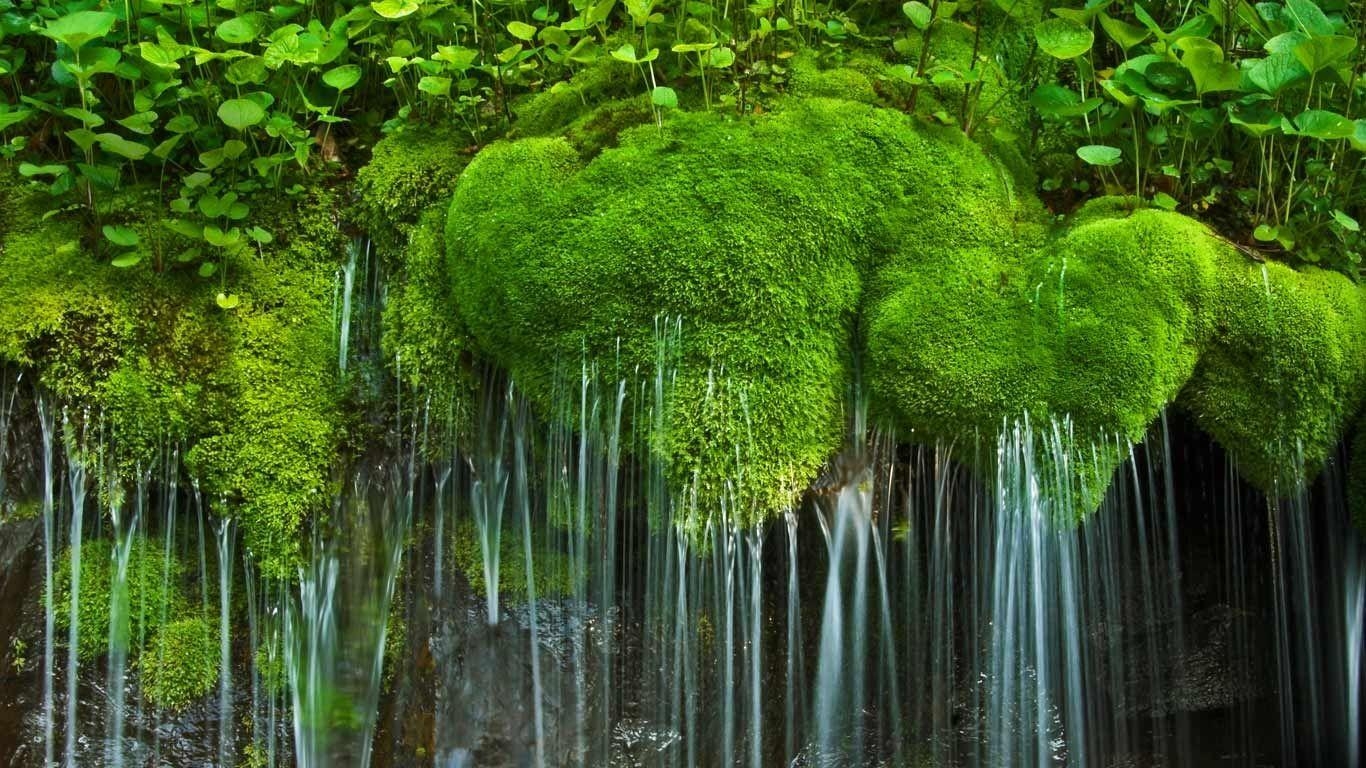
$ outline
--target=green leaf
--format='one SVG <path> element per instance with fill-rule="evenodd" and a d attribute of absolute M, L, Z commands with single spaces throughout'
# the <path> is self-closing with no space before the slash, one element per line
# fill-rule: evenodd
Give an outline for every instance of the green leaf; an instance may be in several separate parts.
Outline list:
<path fill-rule="evenodd" d="M 413 0 L 377 0 L 370 4 L 372 9 L 383 18 L 394 20 L 403 18 L 412 14 L 419 10 L 419 4 Z"/>
<path fill-rule="evenodd" d="M 217 265 L 213 262 L 206 261 L 200 264 L 198 271 L 198 275 L 203 278 L 211 277 L 217 270 Z"/>
<path fill-rule="evenodd" d="M 1355 38 L 1336 35 L 1309 38 L 1294 48 L 1293 53 L 1297 60 L 1312 74 L 1346 60 L 1358 44 Z"/>
<path fill-rule="evenodd" d="M 1256 227 L 1253 234 L 1254 239 L 1261 242 L 1270 242 L 1275 241 L 1278 237 L 1278 229 L 1272 225 L 1262 224 Z"/>
<path fill-rule="evenodd" d="M 245 45 L 255 40 L 260 33 L 263 20 L 262 16 L 258 14 L 247 14 L 242 16 L 235 17 L 219 24 L 215 31 L 217 37 L 227 43 L 234 45 Z"/>
<path fill-rule="evenodd" d="M 421 78 L 418 84 L 418 89 L 423 92 L 436 96 L 447 97 L 450 93 L 452 82 L 451 78 L 446 77 L 426 76 Z"/>
<path fill-rule="evenodd" d="M 520 21 L 512 21 L 507 24 L 507 31 L 515 38 L 524 41 L 533 41 L 536 35 L 536 27 Z"/>
<path fill-rule="evenodd" d="M 139 242 L 139 236 L 135 231 L 129 228 L 120 226 L 104 225 L 101 230 L 105 239 L 117 246 L 124 247 L 131 247 L 136 246 Z"/>
<path fill-rule="evenodd" d="M 24 121 L 33 114 L 32 110 L 22 109 L 17 109 L 13 111 L 4 111 L 0 107 L 0 131 L 3 131 Z"/>
<path fill-rule="evenodd" d="M 112 259 L 110 263 L 113 267 L 120 268 L 129 268 L 135 266 L 143 260 L 145 254 L 141 252 L 135 251 L 122 254 Z"/>
<path fill-rule="evenodd" d="M 263 245 L 267 245 L 273 242 L 273 237 L 270 232 L 258 226 L 253 226 L 247 232 L 248 236 L 254 241 Z"/>
<path fill-rule="evenodd" d="M 699 52 L 708 50 L 716 46 L 716 42 L 703 42 L 699 43 L 682 43 L 673 45 L 671 49 L 673 52 L 682 54 Z"/>
<path fill-rule="evenodd" d="M 1088 145 L 1076 149 L 1076 155 L 1089 165 L 1108 167 L 1117 165 L 1121 160 L 1122 152 L 1119 148 L 1103 145 Z"/>
<path fill-rule="evenodd" d="M 265 119 L 265 110 L 255 101 L 243 97 L 222 102 L 217 111 L 217 115 L 223 123 L 234 130 L 241 131 L 260 123 Z"/>
<path fill-rule="evenodd" d="M 1102 28 L 1110 38 L 1124 50 L 1126 51 L 1142 43 L 1150 36 L 1150 32 L 1141 27 L 1128 24 L 1112 17 L 1102 12 L 1099 17 Z"/>
<path fill-rule="evenodd" d="M 1075 91 L 1056 84 L 1045 84 L 1037 88 L 1030 96 L 1030 104 L 1043 115 L 1053 117 L 1076 117 L 1089 113 L 1102 104 L 1102 99 L 1094 97 L 1085 100 Z"/>
<path fill-rule="evenodd" d="M 734 51 L 728 47 L 713 48 L 707 52 L 707 65 L 714 68 L 723 69 L 730 67 L 734 62 L 736 57 Z"/>
<path fill-rule="evenodd" d="M 19 173 L 26 178 L 31 178 L 37 176 L 51 176 L 58 177 L 66 174 L 70 171 L 66 165 L 53 164 L 38 166 L 28 163 L 21 163 L 19 167 Z"/>
<path fill-rule="evenodd" d="M 1313 0 L 1286 0 L 1284 14 L 1295 23 L 1306 33 L 1312 36 L 1325 36 L 1334 34 L 1335 28 L 1332 22 Z"/>
<path fill-rule="evenodd" d="M 1264 92 L 1273 96 L 1278 95 L 1287 87 L 1308 77 L 1309 73 L 1298 60 L 1293 52 L 1273 53 L 1264 59 L 1257 60 L 1245 69 L 1244 73 L 1249 83 Z"/>
<path fill-rule="evenodd" d="M 1053 57 L 1064 60 L 1077 58 L 1090 50 L 1094 42 L 1094 35 L 1089 28 L 1070 20 L 1059 18 L 1052 18 L 1039 23 L 1035 28 L 1035 36 L 1041 50 Z"/>
<path fill-rule="evenodd" d="M 157 112 L 147 111 L 134 114 L 122 119 L 115 121 L 120 125 L 133 132 L 142 135 L 148 135 L 154 132 L 155 123 L 158 118 Z"/>
<path fill-rule="evenodd" d="M 362 68 L 355 64 L 340 66 L 330 70 L 323 75 L 322 79 L 325 84 L 339 91 L 345 91 L 355 86 L 362 79 Z"/>
<path fill-rule="evenodd" d="M 146 156 L 150 151 L 149 147 L 127 139 L 114 133 L 100 133 L 96 138 L 102 150 L 132 160 L 139 160 Z"/>
<path fill-rule="evenodd" d="M 1302 113 L 1294 119 L 1293 131 L 1286 131 L 1322 140 L 1331 140 L 1346 139 L 1352 137 L 1356 131 L 1356 124 L 1342 115 L 1326 110 L 1309 110 Z"/>
<path fill-rule="evenodd" d="M 231 310 L 240 305 L 240 298 L 234 294 L 227 294 L 223 292 L 219 292 L 215 299 L 218 306 L 222 309 L 227 310 Z"/>
<path fill-rule="evenodd" d="M 204 228 L 203 235 L 206 242 L 215 247 L 222 248 L 230 247 L 239 244 L 241 237 L 241 233 L 239 229 L 235 227 L 225 232 L 216 226 L 209 225 Z"/>
<path fill-rule="evenodd" d="M 932 10 L 926 5 L 918 0 L 911 0 L 902 5 L 902 9 L 904 14 L 918 30 L 924 31 L 930 24 L 932 20 Z"/>
<path fill-rule="evenodd" d="M 1201 95 L 1212 92 L 1235 91 L 1240 89 L 1243 74 L 1236 66 L 1225 61 L 1224 53 L 1221 47 L 1212 41 L 1198 37 L 1187 37 L 1179 40 L 1177 44 L 1183 51 L 1181 63 L 1189 72 L 1196 85 L 1197 93 Z"/>
<path fill-rule="evenodd" d="M 156 67 L 170 71 L 179 70 L 177 51 L 172 50 L 155 43 L 144 41 L 139 44 L 139 54 L 143 60 Z"/>
<path fill-rule="evenodd" d="M 646 63 L 655 60 L 659 54 L 659 49 L 653 48 L 642 57 L 637 57 L 634 46 L 630 44 L 624 44 L 618 48 L 612 51 L 610 55 L 617 60 L 634 65 Z"/>
<path fill-rule="evenodd" d="M 1158 192 L 1152 199 L 1153 205 L 1163 210 L 1171 211 L 1175 211 L 1179 204 L 1175 198 L 1164 192 Z"/>
<path fill-rule="evenodd" d="M 165 127 L 169 132 L 181 134 L 192 132 L 198 128 L 197 120 L 191 115 L 187 114 L 180 114 L 168 121 Z"/>
<path fill-rule="evenodd" d="M 651 93 L 651 101 L 656 106 L 667 109 L 675 109 L 678 105 L 678 98 L 676 92 L 672 88 L 665 86 L 656 86 Z"/>
<path fill-rule="evenodd" d="M 1361 228 L 1358 221 L 1343 211 L 1335 209 L 1332 214 L 1334 221 L 1345 230 L 1352 232 L 1359 232 Z"/>
<path fill-rule="evenodd" d="M 107 35 L 112 29 L 117 19 L 113 14 L 99 11 L 78 11 L 48 22 L 41 34 L 64 44 L 75 51 L 91 41 Z"/>

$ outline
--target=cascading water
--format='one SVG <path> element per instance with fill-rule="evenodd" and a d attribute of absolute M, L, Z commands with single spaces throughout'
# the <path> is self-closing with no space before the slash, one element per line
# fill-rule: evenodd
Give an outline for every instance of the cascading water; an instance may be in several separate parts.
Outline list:
<path fill-rule="evenodd" d="M 657 370 L 616 377 L 587 362 L 554 409 L 538 412 L 509 383 L 495 383 L 470 436 L 430 429 L 430 402 L 405 394 L 392 446 L 340 470 L 331 512 L 315 522 L 298 576 L 284 581 L 259 575 L 221 500 L 206 506 L 174 447 L 134 488 L 100 490 L 97 415 L 60 411 L 49 398 L 15 405 L 39 425 L 33 481 L 43 517 L 40 692 L 31 716 L 34 765 L 189 764 L 647 766 L 833 766 L 1360 765 L 1365 579 L 1361 536 L 1348 525 L 1339 469 L 1270 503 L 1236 480 L 1231 465 L 1183 424 L 1159 423 L 1143 446 L 1078 446 L 1066 423 L 1007 424 L 995 439 L 917 448 L 855 424 L 850 449 L 808 497 L 771 524 L 742 527 L 744 499 L 700 510 L 694 488 L 670 489 L 664 467 L 650 459 L 650 431 L 668 429 L 664 407 L 673 379 L 662 352 Z M 191 594 L 185 609 L 209 625 L 218 674 L 207 701 L 177 712 L 150 703 L 140 676 L 159 648 L 142 605 L 126 599 L 138 579 L 139 541 L 154 542 L 156 579 Z M 82 547 L 111 536 L 110 620 L 102 665 L 81 658 Z M 1088 515 L 1075 479 L 1086 464 L 1119 450 L 1129 453 L 1099 509 Z"/>

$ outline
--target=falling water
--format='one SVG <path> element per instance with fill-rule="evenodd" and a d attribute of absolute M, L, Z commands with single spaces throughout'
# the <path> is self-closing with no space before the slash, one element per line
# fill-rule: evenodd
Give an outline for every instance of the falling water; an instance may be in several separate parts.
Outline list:
<path fill-rule="evenodd" d="M 231 768 L 234 762 L 233 715 L 231 652 L 231 628 L 230 619 L 234 554 L 234 525 L 232 519 L 220 519 L 216 528 L 219 593 L 219 681 L 218 754 L 220 768 Z"/>
<path fill-rule="evenodd" d="M 63 421 L 63 433 L 66 437 L 66 452 L 68 481 L 70 490 L 71 520 L 69 537 L 70 587 L 69 621 L 67 645 L 68 660 L 66 674 L 65 765 L 69 768 L 76 768 L 77 724 L 79 659 L 78 654 L 82 533 L 86 491 L 85 482 L 86 466 L 68 420 L 64 414 Z"/>

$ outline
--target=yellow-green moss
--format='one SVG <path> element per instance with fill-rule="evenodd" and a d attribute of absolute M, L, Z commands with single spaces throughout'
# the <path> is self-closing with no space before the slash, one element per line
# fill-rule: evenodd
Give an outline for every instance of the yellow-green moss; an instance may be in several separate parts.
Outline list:
<path fill-rule="evenodd" d="M 158 707 L 166 709 L 179 709 L 207 695 L 218 681 L 221 661 L 216 629 L 202 618 L 194 617 L 173 622 L 162 627 L 151 647 L 142 656 L 138 665 L 142 690 L 149 701 Z"/>
<path fill-rule="evenodd" d="M 182 267 L 155 272 L 152 258 L 131 269 L 117 269 L 90 252 L 97 238 L 70 214 L 46 215 L 54 203 L 5 171 L 0 199 L 0 359 L 35 369 L 43 386 L 73 406 L 73 419 L 90 412 L 107 430 L 111 464 L 126 482 L 159 459 L 169 445 L 191 446 L 186 462 L 211 500 L 228 502 L 221 513 L 240 517 L 246 542 L 268 576 L 288 576 L 294 572 L 299 525 L 311 512 L 326 508 L 326 484 L 344 429 L 330 307 L 335 266 L 346 244 L 335 219 L 341 204 L 332 193 L 320 189 L 297 204 L 261 207 L 260 223 L 276 233 L 275 243 L 261 254 L 250 253 L 227 259 L 228 288 L 243 299 L 237 310 L 223 311 L 213 301 L 219 286 Z M 159 209 L 146 191 L 135 189 L 102 199 L 105 221 L 134 227 L 148 243 L 162 243 Z"/>
<path fill-rule="evenodd" d="M 472 149 L 459 133 L 449 129 L 409 126 L 384 138 L 374 146 L 370 160 L 357 174 L 356 185 L 357 202 L 355 219 L 383 255 L 394 256 L 402 252 L 412 229 L 422 214 L 436 201 L 448 198 L 458 177 L 472 154 Z"/>
<path fill-rule="evenodd" d="M 1124 201 L 1099 201 L 1057 230 L 1017 176 L 954 128 L 936 129 L 895 111 L 842 101 L 792 98 L 773 114 L 744 122 L 688 113 L 622 134 L 620 146 L 587 160 L 565 139 L 531 139 L 491 146 L 472 162 L 456 189 L 446 229 L 453 302 L 479 350 L 507 369 L 535 401 L 550 403 L 558 376 L 584 356 L 623 371 L 649 369 L 655 360 L 657 315 L 685 317 L 676 382 L 666 401 L 668 430 L 651 438 L 677 489 L 695 489 L 703 517 L 727 503 L 740 521 L 763 518 L 788 505 L 840 443 L 851 350 L 859 346 L 874 411 L 922 441 L 994 434 L 1002 424 L 1027 414 L 1037 423 L 1065 416 L 1071 425 L 1069 466 L 1080 482 L 1081 513 L 1097 505 L 1113 469 L 1164 408 L 1177 401 L 1230 449 L 1249 479 L 1265 487 L 1314 472 L 1357 407 L 1366 361 L 1363 293 L 1341 276 L 1269 265 L 1270 313 L 1259 266 L 1193 220 Z"/>

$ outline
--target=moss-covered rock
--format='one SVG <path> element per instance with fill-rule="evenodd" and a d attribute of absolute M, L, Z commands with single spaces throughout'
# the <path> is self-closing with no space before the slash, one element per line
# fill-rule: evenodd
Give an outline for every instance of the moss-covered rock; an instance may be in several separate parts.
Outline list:
<path fill-rule="evenodd" d="M 203 618 L 194 617 L 173 622 L 162 627 L 150 649 L 142 655 L 139 664 L 141 686 L 148 700 L 156 706 L 165 709 L 180 709 L 207 695 L 218 681 L 221 661 L 216 632 Z"/>
<path fill-rule="evenodd" d="M 261 252 L 232 255 L 221 264 L 242 304 L 233 311 L 223 311 L 213 302 L 218 286 L 163 258 L 160 273 L 154 257 L 131 269 L 118 269 L 92 252 L 98 239 L 78 217 L 48 214 L 53 201 L 4 171 L 0 200 L 0 359 L 36 370 L 43 386 L 72 406 L 71 418 L 96 413 L 109 433 L 107 462 L 127 482 L 159 460 L 169 444 L 190 445 L 186 462 L 211 500 L 228 502 L 222 513 L 240 516 L 245 540 L 268 576 L 293 574 L 300 523 L 312 512 L 326 507 L 326 484 L 344 429 L 331 308 L 335 265 L 346 244 L 335 219 L 341 204 L 324 188 L 270 212 L 259 222 L 278 234 L 273 245 Z M 169 248 L 154 197 L 139 188 L 109 196 L 101 202 L 103 221 L 133 227 L 147 243 Z"/>
<path fill-rule="evenodd" d="M 609 361 L 620 371 L 647 369 L 656 361 L 658 316 L 683 316 L 676 385 L 666 398 L 667 430 L 651 436 L 653 449 L 668 465 L 674 488 L 696 490 L 702 516 L 726 503 L 740 522 L 762 518 L 789 504 L 839 445 L 852 349 L 860 348 L 874 411 L 923 441 L 992 434 L 1013 418 L 1068 419 L 1069 469 L 1080 481 L 1082 512 L 1098 504 L 1113 469 L 1164 408 L 1177 401 L 1229 448 L 1249 478 L 1266 488 L 1313 473 L 1357 409 L 1366 362 L 1366 307 L 1361 290 L 1339 275 L 1260 265 L 1189 218 L 1122 200 L 1101 200 L 1056 228 L 1017 176 L 957 130 L 933 128 L 908 115 L 847 101 L 807 98 L 753 121 L 685 114 L 622 134 L 620 146 L 587 160 L 564 139 L 531 139 L 490 146 L 474 160 L 457 185 L 446 230 L 453 303 L 478 349 L 510 372 L 535 401 L 550 406 L 559 374 L 578 371 L 580 358 Z"/>
<path fill-rule="evenodd" d="M 374 146 L 370 160 L 357 174 L 355 219 L 385 257 L 400 255 L 406 246 L 410 232 L 422 214 L 438 201 L 448 199 L 460 174 L 472 154 L 472 149 L 459 133 L 454 130 L 415 126 L 409 126 L 384 138 Z"/>

